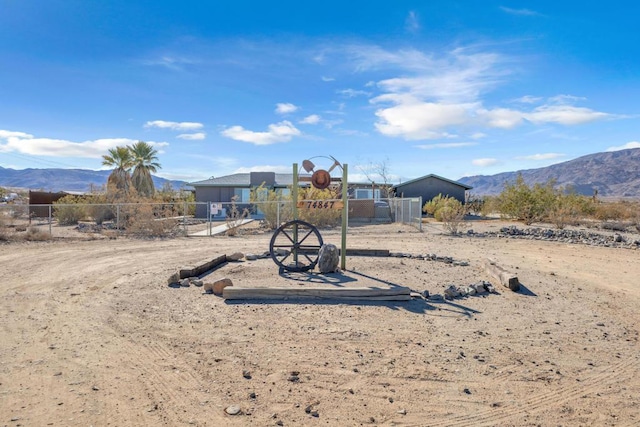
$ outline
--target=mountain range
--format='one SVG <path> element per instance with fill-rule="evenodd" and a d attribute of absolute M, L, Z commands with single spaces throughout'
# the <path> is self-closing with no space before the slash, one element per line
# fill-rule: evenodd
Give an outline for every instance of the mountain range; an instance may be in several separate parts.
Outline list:
<path fill-rule="evenodd" d="M 544 184 L 553 179 L 557 186 L 571 187 L 580 194 L 591 196 L 597 191 L 598 195 L 604 197 L 617 197 L 640 198 L 640 148 L 592 154 L 542 168 L 506 172 L 488 176 L 482 175 L 464 177 L 457 181 L 473 187 L 471 193 L 477 196 L 498 194 L 503 191 L 505 182 L 514 182 L 519 173 L 529 186 L 537 183 Z M 84 192 L 89 191 L 91 185 L 101 187 L 106 184 L 110 170 L 60 169 L 31 169 L 17 170 L 0 167 L 0 186 L 6 187 L 50 191 L 71 191 Z M 187 186 L 188 182 L 165 179 L 155 176 L 153 178 L 156 188 L 161 188 L 168 181 L 175 190 Z"/>
<path fill-rule="evenodd" d="M 61 191 L 88 192 L 92 186 L 99 188 L 105 185 L 111 170 L 101 170 L 97 171 L 82 169 L 63 169 L 55 168 L 18 170 L 0 167 L 0 186 L 5 187 L 47 191 L 56 192 Z M 173 188 L 177 190 L 188 185 L 185 181 L 169 180 L 156 176 L 152 176 L 156 189 L 161 189 L 167 182 L 171 184 Z"/>
<path fill-rule="evenodd" d="M 473 187 L 471 193 L 478 196 L 500 194 L 504 188 L 504 184 L 508 182 L 514 182 L 520 173 L 526 184 L 531 185 L 538 183 L 544 184 L 553 179 L 556 186 L 573 188 L 579 194 L 591 196 L 597 192 L 597 196 L 623 198 L 640 198 L 640 148 L 615 151 L 587 155 L 568 161 L 541 168 L 502 173 L 489 176 L 482 175 L 465 177 L 457 181 Z"/>

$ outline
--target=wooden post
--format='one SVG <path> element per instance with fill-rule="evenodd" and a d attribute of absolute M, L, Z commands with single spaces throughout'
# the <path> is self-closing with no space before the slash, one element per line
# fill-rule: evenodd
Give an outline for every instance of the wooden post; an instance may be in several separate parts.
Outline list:
<path fill-rule="evenodd" d="M 496 264 L 496 261 L 488 258 L 485 261 L 484 265 L 486 272 L 490 274 L 494 277 L 501 282 L 502 285 L 508 288 L 513 291 L 518 291 L 520 288 L 520 283 L 518 277 L 514 274 L 508 272 L 504 269 Z"/>
<path fill-rule="evenodd" d="M 342 215 L 342 225 L 341 248 L 341 269 L 344 270 L 346 269 L 346 235 L 348 223 L 348 164 L 343 164 L 342 191 L 343 210 Z"/>

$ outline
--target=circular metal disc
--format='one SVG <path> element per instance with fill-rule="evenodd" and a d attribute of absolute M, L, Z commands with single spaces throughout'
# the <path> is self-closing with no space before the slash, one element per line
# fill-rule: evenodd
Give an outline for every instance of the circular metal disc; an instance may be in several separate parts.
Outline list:
<path fill-rule="evenodd" d="M 311 179 L 312 185 L 316 188 L 321 190 L 326 189 L 330 185 L 331 181 L 331 176 L 326 170 L 320 169 L 313 173 Z"/>

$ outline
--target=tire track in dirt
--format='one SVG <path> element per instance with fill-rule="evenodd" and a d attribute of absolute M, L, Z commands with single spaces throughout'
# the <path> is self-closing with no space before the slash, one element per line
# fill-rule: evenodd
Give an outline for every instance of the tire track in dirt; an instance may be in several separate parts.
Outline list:
<path fill-rule="evenodd" d="M 148 395 L 154 402 L 148 412 L 160 411 L 165 417 L 162 423 L 189 422 L 196 420 L 198 414 L 205 415 L 201 409 L 200 402 L 211 399 L 211 395 L 206 394 L 206 383 L 185 361 L 177 357 L 179 355 L 160 342 L 161 337 L 149 338 L 145 341 L 135 340 L 126 337 L 141 326 L 132 320 L 123 316 L 116 319 L 112 317 L 108 319 L 108 325 L 120 338 L 118 345 L 121 349 L 119 357 L 125 366 L 131 366 L 134 371 L 138 372 L 139 385 L 145 388 Z M 217 425 L 225 421 L 222 415 L 217 416 L 210 408 L 206 412 L 206 420 Z M 141 328 L 148 330 L 145 326 Z"/>
<path fill-rule="evenodd" d="M 597 392 L 608 386 L 614 385 L 639 375 L 640 361 L 636 355 L 635 360 L 630 361 L 626 359 L 616 364 L 602 367 L 574 384 L 559 387 L 548 393 L 535 394 L 527 398 L 526 404 L 521 406 L 511 405 L 505 405 L 498 409 L 490 409 L 479 411 L 472 415 L 456 416 L 435 423 L 427 424 L 431 427 L 444 426 L 458 427 L 467 426 L 496 426 L 498 422 L 513 419 L 521 420 L 521 416 L 530 413 L 534 413 L 545 407 L 554 406 L 569 402 L 577 397 Z"/>

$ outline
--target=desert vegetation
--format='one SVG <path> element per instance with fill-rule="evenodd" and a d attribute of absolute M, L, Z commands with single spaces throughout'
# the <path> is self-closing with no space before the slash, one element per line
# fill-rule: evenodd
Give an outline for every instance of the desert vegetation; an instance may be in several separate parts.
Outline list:
<path fill-rule="evenodd" d="M 605 228 L 619 230 L 635 228 L 640 232 L 640 202 L 624 200 L 600 200 L 595 195 L 591 197 L 578 194 L 569 187 L 557 187 L 552 179 L 544 184 L 527 185 L 521 175 L 514 182 L 506 183 L 502 192 L 496 196 L 475 197 L 471 196 L 464 205 L 454 198 L 440 195 L 425 203 L 423 212 L 442 222 L 445 229 L 455 235 L 466 226 L 466 215 L 478 214 L 484 218 L 499 214 L 500 218 L 520 221 L 527 225 L 538 223 L 550 224 L 559 229 L 563 229 L 568 226 L 591 225 L 598 224 Z"/>

